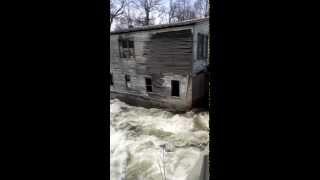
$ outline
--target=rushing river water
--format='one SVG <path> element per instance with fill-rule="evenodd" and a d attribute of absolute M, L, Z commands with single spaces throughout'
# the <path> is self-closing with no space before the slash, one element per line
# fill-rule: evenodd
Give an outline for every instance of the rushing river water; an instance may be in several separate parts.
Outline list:
<path fill-rule="evenodd" d="M 184 114 L 176 114 L 158 109 L 148 109 L 140 107 L 130 106 L 116 99 L 110 100 L 110 176 L 111 180 L 161 180 L 165 173 L 166 180 L 185 180 L 190 171 L 195 164 L 204 148 L 209 143 L 209 117 L 207 112 L 195 113 L 191 111 Z M 163 149 L 163 144 L 166 147 Z"/>

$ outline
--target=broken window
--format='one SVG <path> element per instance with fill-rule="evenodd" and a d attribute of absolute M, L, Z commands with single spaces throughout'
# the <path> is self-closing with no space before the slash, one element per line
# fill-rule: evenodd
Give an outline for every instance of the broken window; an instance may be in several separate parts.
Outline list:
<path fill-rule="evenodd" d="M 197 59 L 205 59 L 207 58 L 208 50 L 208 36 L 203 34 L 198 33 L 198 37 L 197 52 Z"/>
<path fill-rule="evenodd" d="M 146 88 L 147 92 L 152 92 L 152 79 L 150 78 L 145 78 L 146 86 Z"/>
<path fill-rule="evenodd" d="M 126 58 L 135 57 L 134 48 L 134 41 L 131 39 L 127 39 L 129 38 L 125 39 L 121 38 L 119 40 L 119 48 L 120 58 Z"/>
<path fill-rule="evenodd" d="M 115 84 L 113 82 L 113 76 L 110 72 L 110 85 L 111 85 Z"/>
<path fill-rule="evenodd" d="M 176 80 L 172 80 L 171 83 L 171 89 L 172 87 L 171 91 L 172 90 L 171 94 L 172 96 L 176 96 L 179 97 L 180 95 L 180 82 Z"/>
<path fill-rule="evenodd" d="M 131 86 L 130 85 L 129 82 L 130 84 L 130 75 L 125 75 L 126 88 L 127 87 Z"/>

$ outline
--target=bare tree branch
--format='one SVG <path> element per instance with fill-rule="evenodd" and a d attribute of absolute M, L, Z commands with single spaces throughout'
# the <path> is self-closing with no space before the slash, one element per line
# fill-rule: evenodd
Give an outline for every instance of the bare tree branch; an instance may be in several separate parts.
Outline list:
<path fill-rule="evenodd" d="M 142 25 L 146 25 L 145 26 L 150 24 L 150 22 L 152 19 L 150 16 L 152 12 L 159 10 L 160 5 L 162 0 L 136 0 L 136 2 L 134 3 L 136 6 L 138 8 L 143 10 L 145 17 L 144 15 L 144 20 Z M 141 22 L 141 19 L 140 19 L 137 21 Z"/>
<path fill-rule="evenodd" d="M 196 8 L 196 13 L 198 17 L 208 17 L 209 9 L 209 1 L 207 0 L 196 0 L 194 4 L 195 10 Z"/>
<path fill-rule="evenodd" d="M 176 0 L 176 4 L 177 8 L 175 12 L 175 18 L 176 18 L 178 22 L 186 20 L 193 19 L 196 17 L 194 8 L 190 5 L 190 1 L 186 0 Z"/>
<path fill-rule="evenodd" d="M 110 3 L 110 28 L 114 20 L 115 19 L 117 18 L 124 13 L 124 9 L 126 5 L 127 1 L 125 0 L 111 0 Z"/>

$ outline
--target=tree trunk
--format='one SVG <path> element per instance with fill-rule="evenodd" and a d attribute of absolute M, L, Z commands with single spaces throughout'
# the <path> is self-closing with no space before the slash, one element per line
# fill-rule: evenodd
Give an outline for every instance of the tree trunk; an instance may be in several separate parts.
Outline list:
<path fill-rule="evenodd" d="M 146 26 L 149 25 L 149 20 L 150 22 L 149 16 L 149 12 L 150 11 L 146 10 L 146 14 L 145 23 L 144 23 Z"/>

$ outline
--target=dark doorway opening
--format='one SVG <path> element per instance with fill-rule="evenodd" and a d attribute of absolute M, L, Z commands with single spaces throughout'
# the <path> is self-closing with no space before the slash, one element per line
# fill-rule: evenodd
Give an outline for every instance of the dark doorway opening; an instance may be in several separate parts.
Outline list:
<path fill-rule="evenodd" d="M 114 85 L 113 80 L 113 76 L 110 72 L 110 85 Z"/>
<path fill-rule="evenodd" d="M 146 88 L 147 92 L 152 92 L 152 82 L 151 78 L 145 78 L 146 86 Z"/>
<path fill-rule="evenodd" d="M 176 80 L 172 80 L 171 83 L 172 90 L 172 94 L 170 95 L 178 97 L 180 96 L 180 82 Z"/>

